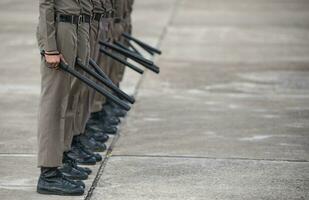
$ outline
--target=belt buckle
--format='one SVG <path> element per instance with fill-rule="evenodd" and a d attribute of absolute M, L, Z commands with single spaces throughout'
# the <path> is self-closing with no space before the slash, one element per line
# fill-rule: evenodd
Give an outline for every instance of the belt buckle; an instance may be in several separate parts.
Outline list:
<path fill-rule="evenodd" d="M 113 18 L 114 16 L 114 9 L 110 10 L 108 14 L 109 14 L 109 18 Z"/>
<path fill-rule="evenodd" d="M 83 16 L 81 15 L 79 15 L 78 18 L 78 25 L 80 25 L 81 24 L 83 20 Z"/>
<path fill-rule="evenodd" d="M 101 16 L 101 18 L 106 18 L 107 12 L 105 11 Z"/>
<path fill-rule="evenodd" d="M 102 18 L 102 14 L 98 13 L 94 14 L 97 16 L 95 17 L 94 18 L 99 22 L 100 22 Z"/>

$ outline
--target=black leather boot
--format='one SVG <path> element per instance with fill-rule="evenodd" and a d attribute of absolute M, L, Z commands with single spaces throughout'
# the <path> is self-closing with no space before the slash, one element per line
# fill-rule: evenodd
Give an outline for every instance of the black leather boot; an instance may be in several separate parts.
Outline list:
<path fill-rule="evenodd" d="M 103 112 L 108 116 L 125 117 L 127 113 L 126 111 L 122 109 L 118 106 L 115 104 L 111 102 L 107 102 L 107 103 L 103 105 L 103 107 L 102 112 Z"/>
<path fill-rule="evenodd" d="M 92 137 L 93 138 L 97 141 L 104 143 L 108 141 L 109 137 L 108 135 L 102 132 L 93 130 L 94 129 L 86 129 L 85 133 L 88 137 Z"/>
<path fill-rule="evenodd" d="M 111 125 L 103 124 L 103 125 L 99 127 L 101 131 L 107 134 L 114 135 L 116 134 L 118 130 L 117 127 Z"/>
<path fill-rule="evenodd" d="M 74 137 L 73 139 L 72 146 L 72 150 L 76 149 L 76 150 L 82 154 L 86 154 L 84 155 L 92 157 L 94 158 L 96 162 L 102 161 L 102 156 L 100 154 L 96 153 L 95 153 L 92 151 L 88 149 L 84 146 L 81 143 L 78 138 L 79 137 Z M 76 162 L 79 164 L 82 164 L 78 162 Z"/>
<path fill-rule="evenodd" d="M 90 121 L 87 124 L 87 128 L 93 130 L 93 131 L 102 132 L 104 133 L 113 135 L 117 133 L 117 127 L 110 125 L 102 123 L 94 123 Z"/>
<path fill-rule="evenodd" d="M 110 116 L 111 117 L 103 117 L 103 122 L 104 120 L 105 124 L 113 125 L 117 125 L 121 123 L 121 121 L 118 117 L 114 117 Z"/>
<path fill-rule="evenodd" d="M 119 118 L 113 115 L 107 115 L 104 110 L 103 108 L 101 111 L 93 113 L 91 113 L 91 116 L 89 120 L 89 123 L 97 123 L 101 124 L 102 123 L 116 126 L 117 125 L 121 122 Z"/>
<path fill-rule="evenodd" d="M 101 123 L 102 121 L 106 124 L 113 125 L 118 125 L 121 121 L 117 115 L 111 114 L 106 113 L 104 108 L 102 108 L 102 110 L 98 112 L 100 115 L 100 119 Z"/>
<path fill-rule="evenodd" d="M 70 161 L 66 159 L 63 163 L 63 166 L 60 168 L 59 169 L 63 175 L 70 179 L 77 180 L 86 180 L 88 178 L 88 174 L 86 172 L 82 171 L 79 170 L 75 168 L 71 162 L 72 161 Z"/>
<path fill-rule="evenodd" d="M 65 162 L 69 163 L 72 167 L 73 168 L 74 168 L 89 175 L 92 173 L 92 170 L 86 167 L 82 167 L 78 166 L 76 160 L 75 160 L 71 158 L 67 155 L 67 152 L 65 152 L 63 158 L 64 162 Z"/>
<path fill-rule="evenodd" d="M 101 159 L 103 159 L 101 155 L 92 151 L 89 149 L 88 149 L 81 145 L 80 148 L 82 151 L 83 151 L 87 154 L 95 157 L 97 161 L 98 162 L 103 160 Z"/>
<path fill-rule="evenodd" d="M 72 196 L 79 196 L 84 194 L 84 188 L 80 185 L 74 181 L 70 180 L 63 175 L 58 169 L 59 168 L 50 168 L 42 167 L 41 170 L 41 174 L 38 181 L 37 188 L 37 192 L 41 194 L 57 195 Z"/>
<path fill-rule="evenodd" d="M 77 136 L 81 144 L 86 147 L 86 148 L 91 150 L 95 152 L 103 152 L 107 149 L 106 145 L 102 143 L 97 141 L 91 137 L 87 137 L 87 135 L 83 135 L 85 134 Z"/>
<path fill-rule="evenodd" d="M 96 158 L 93 156 L 87 154 L 81 151 L 80 150 L 80 149 L 73 144 L 72 145 L 71 151 L 67 152 L 67 156 L 75 160 L 78 164 L 85 165 L 95 165 L 96 163 Z"/>
<path fill-rule="evenodd" d="M 109 136 L 108 135 L 101 132 L 95 132 L 91 133 L 85 133 L 88 134 L 97 141 L 102 142 L 100 143 L 105 143 L 109 140 Z"/>

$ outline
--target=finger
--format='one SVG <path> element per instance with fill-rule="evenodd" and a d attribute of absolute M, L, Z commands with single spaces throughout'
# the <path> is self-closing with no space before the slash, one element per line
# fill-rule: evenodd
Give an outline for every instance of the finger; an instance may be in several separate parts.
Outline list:
<path fill-rule="evenodd" d="M 58 65 L 55 65 L 53 68 L 53 69 L 58 70 L 59 69 Z"/>
<path fill-rule="evenodd" d="M 53 68 L 56 64 L 55 62 L 51 62 L 50 64 Z"/>
<path fill-rule="evenodd" d="M 54 65 L 52 64 L 47 63 L 47 67 L 51 69 L 55 68 L 54 67 Z"/>
<path fill-rule="evenodd" d="M 68 64 L 65 60 L 62 54 L 60 56 L 61 61 L 62 61 L 66 64 Z"/>

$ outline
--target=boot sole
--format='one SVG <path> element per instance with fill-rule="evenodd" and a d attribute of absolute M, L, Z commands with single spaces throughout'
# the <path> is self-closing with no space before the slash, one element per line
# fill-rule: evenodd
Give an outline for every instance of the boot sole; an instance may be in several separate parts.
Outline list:
<path fill-rule="evenodd" d="M 97 162 L 101 162 L 103 159 L 102 157 L 101 159 L 97 159 L 96 158 Z"/>
<path fill-rule="evenodd" d="M 95 140 L 99 142 L 104 143 L 108 142 L 108 140 L 102 140 L 94 138 Z"/>
<path fill-rule="evenodd" d="M 106 134 L 111 135 L 116 135 L 118 133 L 116 132 L 106 132 Z"/>
<path fill-rule="evenodd" d="M 52 191 L 41 189 L 37 189 L 37 193 L 45 195 L 52 195 L 67 196 L 81 196 L 84 194 L 84 190 L 83 192 L 75 193 L 67 193 L 59 191 Z"/>
<path fill-rule="evenodd" d="M 77 180 L 84 181 L 88 179 L 88 177 L 73 177 L 65 176 L 68 178 L 73 180 Z"/>
<path fill-rule="evenodd" d="M 100 152 L 101 153 L 106 151 L 106 149 L 93 149 L 94 152 Z"/>
<path fill-rule="evenodd" d="M 96 162 L 86 163 L 81 162 L 77 162 L 77 164 L 82 165 L 92 166 L 96 165 Z"/>

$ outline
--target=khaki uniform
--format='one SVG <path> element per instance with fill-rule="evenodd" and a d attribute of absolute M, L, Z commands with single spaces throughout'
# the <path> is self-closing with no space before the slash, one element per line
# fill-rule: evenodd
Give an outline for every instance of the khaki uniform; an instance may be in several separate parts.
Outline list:
<path fill-rule="evenodd" d="M 106 11 L 105 17 L 102 18 L 100 24 L 100 33 L 99 40 L 104 41 L 112 41 L 113 39 L 113 31 L 112 27 L 113 19 L 111 15 L 113 9 L 112 5 L 111 0 L 103 0 L 102 2 L 104 7 Z M 100 53 L 99 56 L 97 65 L 98 64 L 107 75 L 109 74 L 111 66 L 111 58 L 107 56 L 104 54 Z M 92 112 L 97 112 L 101 110 L 102 109 L 102 105 L 106 102 L 106 98 L 100 94 L 96 93 L 92 107 Z"/>
<path fill-rule="evenodd" d="M 69 104 L 74 105 L 74 117 L 72 122 L 66 131 L 71 132 L 71 138 L 67 141 L 72 141 L 73 135 L 78 135 L 84 132 L 84 128 L 85 120 L 88 120 L 83 118 L 83 112 L 84 108 L 89 106 L 89 98 L 83 98 L 87 95 L 88 87 L 80 81 L 74 78 L 72 84 L 72 88 L 69 100 Z M 87 67 L 89 63 L 90 51 L 89 35 L 90 27 L 90 23 L 86 22 L 81 22 L 78 27 L 78 46 L 77 53 L 79 61 Z M 80 0 L 81 6 L 81 12 L 82 16 L 91 18 L 93 6 L 91 0 Z M 87 74 L 78 68 L 81 73 L 86 75 Z M 69 148 L 71 144 L 64 144 Z"/>
<path fill-rule="evenodd" d="M 115 11 L 114 16 L 115 17 L 113 27 L 113 37 L 114 41 L 122 42 L 122 39 L 121 35 L 124 31 L 124 18 L 126 15 L 127 0 L 112 0 L 114 11 Z M 125 68 L 125 66 L 117 61 L 115 59 L 111 64 L 111 69 L 109 75 L 109 76 L 113 82 L 117 85 L 122 81 L 123 76 Z"/>
<path fill-rule="evenodd" d="M 133 8 L 134 0 L 127 0 L 126 15 L 124 19 L 125 28 L 124 28 L 126 33 L 132 34 L 132 16 Z"/>
<path fill-rule="evenodd" d="M 124 32 L 131 34 L 132 34 L 132 15 L 134 0 L 127 0 L 125 16 L 124 17 Z M 129 41 L 122 38 L 121 42 L 122 42 L 123 45 L 129 48 L 130 47 L 129 42 Z M 119 77 L 122 79 L 124 75 L 124 71 L 120 71 Z"/>
<path fill-rule="evenodd" d="M 69 93 L 71 89 L 71 76 L 60 70 L 49 69 L 43 57 L 42 59 L 41 66 L 41 93 L 39 107 L 38 132 L 38 167 L 57 167 L 62 165 L 62 158 L 64 150 L 64 144 L 68 138 L 69 133 L 65 132 L 65 123 L 68 116 L 72 115 L 72 111 L 68 106 Z M 77 54 L 77 25 L 70 23 L 55 21 L 55 15 L 63 14 L 70 15 L 80 15 L 80 6 L 78 0 L 40 0 L 40 13 L 37 37 L 40 49 L 49 52 L 60 52 L 64 57 L 66 61 L 70 66 L 74 66 Z"/>
<path fill-rule="evenodd" d="M 100 34 L 99 32 L 100 30 L 99 28 L 100 24 L 100 20 L 92 20 L 90 32 L 90 38 L 91 54 L 91 58 L 95 60 L 96 61 L 98 60 L 99 52 L 100 45 L 98 44 L 99 38 L 98 38 Z M 105 10 L 102 3 L 103 0 L 92 0 L 93 4 L 93 13 L 96 14 L 104 14 L 105 12 Z"/>
<path fill-rule="evenodd" d="M 90 58 L 97 62 L 99 57 L 99 50 L 100 46 L 98 42 L 99 41 L 100 29 L 99 30 L 100 24 L 100 20 L 95 20 L 94 18 L 91 22 L 90 27 L 90 35 L 89 39 L 90 45 Z M 84 104 L 84 106 L 81 112 L 81 125 L 84 131 L 87 121 L 89 118 L 92 111 L 92 107 L 94 100 L 96 92 L 92 89 L 88 88 L 84 95 L 80 98 L 85 99 L 84 101 L 87 101 L 87 104 Z M 105 10 L 102 3 L 102 0 L 92 0 L 93 6 L 93 16 L 98 15 L 104 14 Z"/>

